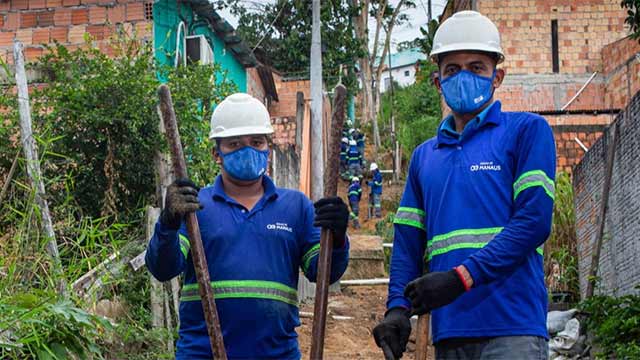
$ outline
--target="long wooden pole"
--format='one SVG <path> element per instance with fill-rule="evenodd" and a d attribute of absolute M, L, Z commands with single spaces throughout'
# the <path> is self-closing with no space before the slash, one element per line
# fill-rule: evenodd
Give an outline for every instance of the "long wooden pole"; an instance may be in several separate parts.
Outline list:
<path fill-rule="evenodd" d="M 227 360 L 220 323 L 212 290 L 207 262 L 204 251 L 196 215 L 195 213 L 189 213 L 186 217 L 186 223 L 187 231 L 191 246 L 191 251 L 196 275 L 198 282 L 198 286 L 211 347 L 214 354 L 215 359 Z M 160 109 L 172 158 L 172 161 L 176 178 L 187 178 L 187 171 L 183 151 L 178 131 L 176 117 L 169 88 L 164 84 L 159 87 L 158 92 L 160 103 Z"/>
<path fill-rule="evenodd" d="M 426 360 L 428 356 L 429 336 L 429 332 L 430 314 L 423 314 L 418 317 L 417 327 L 416 332 L 416 353 L 415 360 Z"/>
<path fill-rule="evenodd" d="M 608 207 L 608 203 L 610 192 L 615 156 L 615 152 L 619 136 L 618 129 L 618 123 L 614 122 L 612 125 L 611 132 L 611 138 L 608 147 L 606 170 L 601 201 L 600 204 L 600 214 L 598 228 L 597 238 L 592 251 L 592 255 L 591 264 L 586 292 L 586 298 L 592 297 L 594 293 L 597 279 L 597 274 L 599 266 L 600 256 L 604 234 L 604 230 L 606 221 L 606 215 Z M 623 115 L 628 117 L 628 108 Z"/>
<path fill-rule="evenodd" d="M 41 214 L 43 230 L 47 240 L 46 249 L 52 260 L 54 273 L 56 277 L 59 295 L 66 296 L 66 282 L 64 279 L 56 240 L 51 217 L 49 210 L 48 203 L 46 199 L 45 190 L 39 163 L 37 148 L 33 134 L 27 80 L 24 64 L 23 49 L 23 44 L 16 40 L 14 46 L 15 75 L 17 88 L 20 119 L 21 135 L 21 140 L 25 155 L 25 159 L 27 163 L 27 172 L 31 182 L 35 190 L 35 201 Z"/>
<path fill-rule="evenodd" d="M 316 283 L 316 291 L 314 309 L 314 317 L 312 329 L 312 339 L 310 359 L 316 360 L 323 358 L 324 337 L 326 326 L 327 307 L 331 268 L 331 258 L 333 243 L 333 237 L 330 231 L 323 229 L 321 233 L 320 250 L 318 261 L 318 271 Z M 343 127 L 345 112 L 345 108 L 346 88 L 340 84 L 334 90 L 335 98 L 329 139 L 327 143 L 329 147 L 328 149 L 327 166 L 324 179 L 324 193 L 325 197 L 336 196 L 339 170 L 339 153 L 341 137 L 341 130 Z"/>

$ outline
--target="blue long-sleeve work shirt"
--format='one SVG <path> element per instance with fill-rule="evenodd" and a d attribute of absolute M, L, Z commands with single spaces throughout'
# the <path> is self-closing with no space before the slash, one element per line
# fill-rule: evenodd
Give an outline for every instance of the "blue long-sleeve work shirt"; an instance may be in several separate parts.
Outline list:
<path fill-rule="evenodd" d="M 313 226 L 314 210 L 312 203 L 305 195 L 297 191 L 277 188 L 266 175 L 263 179 L 264 195 L 250 211 L 225 194 L 221 177 L 217 178 L 214 185 L 200 190 L 198 197 L 204 208 L 196 213 L 220 319 L 227 354 L 230 359 L 260 358 L 299 359 L 300 355 L 295 327 L 299 326 L 297 290 L 299 268 L 310 281 L 316 280 L 319 249 L 320 229 Z M 168 229 L 158 222 L 146 253 L 146 264 L 152 274 L 160 281 L 166 281 L 182 273 L 184 283 L 181 294 L 179 339 L 177 345 L 176 359 L 211 359 L 212 356 L 187 235 L 184 223 L 179 231 Z M 334 249 L 332 256 L 331 282 L 337 281 L 347 267 L 349 246 L 348 240 L 342 248 Z"/>
<path fill-rule="evenodd" d="M 432 272 L 449 270 L 461 264 L 467 268 L 474 282 L 473 288 L 448 305 L 431 312 L 434 342 L 449 338 L 525 335 L 548 337 L 546 329 L 547 294 L 544 282 L 542 247 L 550 233 L 554 193 L 555 163 L 555 148 L 553 134 L 544 118 L 530 113 L 502 112 L 500 102 L 495 102 L 467 125 L 461 135 L 454 131 L 451 117 L 444 120 L 436 136 L 421 145 L 413 152 L 405 189 L 395 220 L 395 234 L 387 308 L 411 306 L 402 293 L 407 283 L 422 275 L 424 268 Z"/>

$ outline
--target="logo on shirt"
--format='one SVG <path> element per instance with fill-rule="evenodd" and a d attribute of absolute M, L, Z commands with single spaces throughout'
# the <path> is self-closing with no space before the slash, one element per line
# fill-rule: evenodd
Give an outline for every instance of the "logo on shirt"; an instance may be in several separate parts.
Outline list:
<path fill-rule="evenodd" d="M 501 165 L 497 164 L 495 164 L 492 162 L 481 162 L 478 164 L 474 164 L 470 166 L 470 171 L 474 172 L 479 171 L 501 171 Z"/>
<path fill-rule="evenodd" d="M 274 224 L 269 224 L 265 227 L 269 230 L 281 230 L 289 232 L 292 232 L 292 228 L 287 225 L 289 224 L 277 222 Z"/>
<path fill-rule="evenodd" d="M 473 98 L 474 104 L 477 104 L 484 100 L 484 97 L 485 96 L 481 95 L 479 96 L 474 99 Z"/>

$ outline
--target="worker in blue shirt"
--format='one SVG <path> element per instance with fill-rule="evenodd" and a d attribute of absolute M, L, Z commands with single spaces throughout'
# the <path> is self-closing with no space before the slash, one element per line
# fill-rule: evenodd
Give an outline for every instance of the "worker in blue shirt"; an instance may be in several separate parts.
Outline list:
<path fill-rule="evenodd" d="M 368 218 L 370 219 L 375 215 L 376 218 L 381 218 L 381 206 L 382 184 L 382 174 L 381 174 L 377 164 L 374 162 L 370 164 L 370 171 L 372 176 L 372 180 L 368 182 L 370 188 L 369 199 L 369 211 Z"/>
<path fill-rule="evenodd" d="M 361 165 L 362 167 L 362 154 L 358 151 L 357 144 L 355 140 L 351 139 L 349 142 L 349 146 L 347 154 L 347 159 L 348 169 L 350 177 L 357 176 L 361 176 L 362 174 Z"/>
<path fill-rule="evenodd" d="M 360 129 L 356 129 L 354 133 L 354 138 L 356 141 L 359 152 L 364 155 L 365 145 L 365 136 L 361 131 Z"/>
<path fill-rule="evenodd" d="M 351 215 L 352 223 L 355 229 L 360 229 L 359 218 L 359 205 L 361 198 L 362 194 L 362 190 L 358 176 L 354 176 L 348 189 L 348 197 L 349 203 L 351 210 Z"/>
<path fill-rule="evenodd" d="M 340 157 L 340 171 L 341 177 L 345 179 L 346 180 L 348 180 L 347 174 L 348 176 L 347 159 L 347 153 L 349 145 L 349 141 L 347 137 L 343 137 L 341 140 Z"/>
<path fill-rule="evenodd" d="M 180 310 L 180 325 L 176 359 L 211 359 L 212 355 L 183 217 L 187 213 L 196 211 L 227 354 L 230 359 L 297 359 L 301 358 L 295 329 L 299 324 L 297 289 L 299 268 L 310 281 L 317 279 L 320 227 L 330 229 L 334 236 L 330 281 L 335 282 L 347 268 L 349 246 L 346 234 L 349 217 L 348 208 L 340 198 L 324 198 L 314 204 L 301 192 L 277 188 L 266 174 L 269 152 L 269 135 L 273 133 L 268 112 L 262 103 L 248 94 L 238 93 L 228 97 L 217 106 L 212 116 L 210 139 L 216 142 L 212 153 L 222 170 L 213 185 L 199 190 L 189 179 L 178 179 L 168 187 L 165 204 L 146 253 L 146 264 L 152 274 L 161 282 L 183 274 Z"/>
<path fill-rule="evenodd" d="M 545 119 L 535 114 L 520 112 L 502 112 L 500 101 L 494 101 L 494 92 L 502 83 L 505 71 L 496 67 L 504 59 L 498 29 L 488 18 L 474 11 L 461 11 L 444 21 L 435 34 L 431 58 L 438 64 L 439 74 L 436 83 L 452 113 L 443 120 L 435 137 L 418 146 L 412 155 L 403 196 L 394 221 L 394 244 L 390 269 L 389 293 L 385 318 L 373 331 L 376 344 L 398 359 L 404 352 L 411 328 L 409 315 L 431 313 L 432 334 L 437 359 L 548 359 L 546 322 L 547 300 L 544 278 L 542 248 L 550 233 L 554 195 L 555 151 L 553 133 Z"/>

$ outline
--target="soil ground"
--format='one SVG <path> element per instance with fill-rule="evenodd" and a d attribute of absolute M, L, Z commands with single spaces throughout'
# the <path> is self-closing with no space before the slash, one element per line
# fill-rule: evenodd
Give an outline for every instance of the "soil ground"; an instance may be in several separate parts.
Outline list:
<path fill-rule="evenodd" d="M 328 303 L 329 313 L 325 335 L 324 359 L 383 359 L 382 352 L 376 345 L 372 335 L 372 330 L 382 318 L 386 309 L 387 285 L 377 285 L 375 286 L 356 286 L 348 287 L 342 286 L 341 294 L 331 294 Z M 382 200 L 382 219 L 367 219 L 367 209 L 369 188 L 363 185 L 363 194 L 360 204 L 360 213 L 359 217 L 361 228 L 356 231 L 351 225 L 348 230 L 350 234 L 375 234 L 377 223 L 386 217 L 389 212 L 394 212 L 395 208 L 384 205 L 397 203 L 403 191 L 404 184 L 390 184 L 390 175 L 384 175 L 384 180 Z M 309 317 L 301 317 L 301 326 L 297 329 L 301 351 L 304 359 L 308 359 L 311 345 L 311 331 L 313 319 Z M 348 203 L 346 195 L 348 186 L 347 181 L 340 181 L 338 189 L 339 195 Z M 313 302 L 300 306 L 300 311 L 306 313 L 313 313 Z M 332 315 L 351 317 L 351 319 L 339 320 L 333 319 Z M 408 344 L 408 351 L 412 352 L 414 348 L 413 341 Z M 410 354 L 406 358 L 412 358 L 414 354 Z M 364 178 L 363 184 L 369 179 Z"/>

